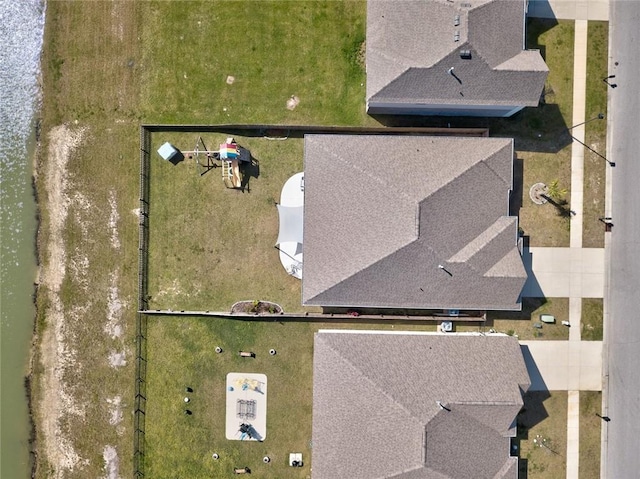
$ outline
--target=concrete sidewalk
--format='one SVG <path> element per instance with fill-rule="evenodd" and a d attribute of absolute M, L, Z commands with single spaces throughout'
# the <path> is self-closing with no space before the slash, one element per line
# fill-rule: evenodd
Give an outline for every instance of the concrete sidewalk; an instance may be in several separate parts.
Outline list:
<path fill-rule="evenodd" d="M 572 273 L 569 300 L 569 319 L 572 326 L 569 339 L 569 364 L 564 370 L 569 374 L 567 416 L 567 460 L 566 479 L 579 479 L 579 393 L 581 386 L 586 386 L 582 380 L 583 374 L 588 375 L 595 390 L 601 390 L 602 382 L 602 343 L 599 344 L 599 350 L 587 352 L 583 358 L 583 348 L 589 347 L 595 349 L 593 345 L 581 341 L 582 294 L 584 293 L 583 282 L 594 277 L 581 274 L 579 278 Z M 576 141 L 572 142 L 571 161 L 571 204 L 575 214 L 570 223 L 570 245 L 572 249 L 582 249 L 584 194 L 584 152 L 586 91 L 588 23 L 589 15 L 584 3 L 576 2 L 576 10 L 581 10 L 584 14 L 575 17 L 573 91 L 573 109 L 572 124 L 577 126 L 570 131 Z M 604 250 L 602 250 L 602 264 L 597 264 L 600 281 L 594 281 L 600 294 L 596 297 L 604 297 Z M 585 265 L 582 261 L 572 258 L 572 272 L 579 269 L 575 264 Z M 596 267 L 592 260 L 586 263 Z M 587 363 L 590 358 L 592 364 L 583 364 L 583 360 Z"/>

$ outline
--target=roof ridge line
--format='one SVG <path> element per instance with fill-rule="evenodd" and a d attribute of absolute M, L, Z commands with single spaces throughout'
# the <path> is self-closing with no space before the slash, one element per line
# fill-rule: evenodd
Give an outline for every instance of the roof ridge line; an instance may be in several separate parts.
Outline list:
<path fill-rule="evenodd" d="M 507 229 L 514 220 L 514 217 L 507 215 L 502 215 L 497 218 L 475 237 L 456 252 L 448 259 L 449 262 L 458 263 L 466 263 L 479 253 L 493 240 Z M 469 264 L 472 268 L 474 266 Z"/>
<path fill-rule="evenodd" d="M 483 158 L 481 161 L 495 176 L 509 188 L 509 190 L 513 190 L 513 163 L 514 161 L 513 156 L 514 152 L 515 154 L 514 145 L 512 141 L 511 146 L 512 155 L 511 162 L 511 181 L 507 182 L 502 176 L 498 174 L 494 168 L 487 162 L 488 159 L 499 152 L 503 148 L 510 146 L 506 145 L 500 148 L 496 151 L 489 157 Z"/>

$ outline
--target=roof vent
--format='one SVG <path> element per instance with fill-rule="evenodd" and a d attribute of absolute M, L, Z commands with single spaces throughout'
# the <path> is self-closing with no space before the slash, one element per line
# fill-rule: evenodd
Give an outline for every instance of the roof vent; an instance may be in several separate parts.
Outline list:
<path fill-rule="evenodd" d="M 470 3 L 461 3 L 461 7 L 464 8 L 471 8 L 472 6 L 472 4 Z"/>
<path fill-rule="evenodd" d="M 471 59 L 472 57 L 471 51 L 469 50 L 460 50 L 460 58 L 463 59 Z"/>
<path fill-rule="evenodd" d="M 455 15 L 454 20 L 454 26 L 459 26 L 460 24 L 460 15 Z"/>
<path fill-rule="evenodd" d="M 458 42 L 460 39 L 460 31 L 458 30 L 456 30 L 454 34 L 454 42 Z"/>

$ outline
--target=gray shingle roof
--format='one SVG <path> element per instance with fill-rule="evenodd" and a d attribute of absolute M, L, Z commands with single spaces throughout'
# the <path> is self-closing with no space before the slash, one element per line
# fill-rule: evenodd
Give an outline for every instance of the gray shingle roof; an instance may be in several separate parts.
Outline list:
<path fill-rule="evenodd" d="M 549 70 L 538 51 L 524 51 L 524 0 L 368 0 L 367 31 L 367 100 L 377 102 L 410 103 L 437 105 L 504 105 L 537 106 Z M 472 59 L 461 59 L 460 50 L 470 50 Z M 447 72 L 452 66 L 459 81 Z"/>
<path fill-rule="evenodd" d="M 431 309 L 519 309 L 519 296 L 526 279 L 526 273 L 517 246 L 517 218 L 508 216 L 508 202 L 512 181 L 513 144 L 511 139 L 373 135 L 306 135 L 305 146 L 304 266 L 302 297 L 304 305 Z M 452 275 L 446 275 L 437 265 L 443 265 Z"/>
<path fill-rule="evenodd" d="M 509 456 L 509 437 L 515 435 L 515 418 L 522 405 L 521 390 L 526 392 L 530 383 L 520 348 L 515 338 L 495 335 L 485 336 L 401 333 L 322 331 L 316 334 L 314 346 L 313 437 L 312 462 L 314 479 L 354 478 L 445 479 L 468 477 L 480 478 L 516 478 L 517 461 Z M 450 411 L 439 408 L 438 400 Z"/>

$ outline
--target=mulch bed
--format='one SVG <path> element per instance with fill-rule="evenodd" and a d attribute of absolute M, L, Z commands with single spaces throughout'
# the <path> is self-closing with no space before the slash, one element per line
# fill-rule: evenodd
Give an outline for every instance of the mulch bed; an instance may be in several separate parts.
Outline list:
<path fill-rule="evenodd" d="M 231 311 L 232 314 L 240 313 L 257 314 L 279 314 L 283 313 L 283 308 L 276 303 L 265 301 L 239 301 L 232 306 Z"/>

